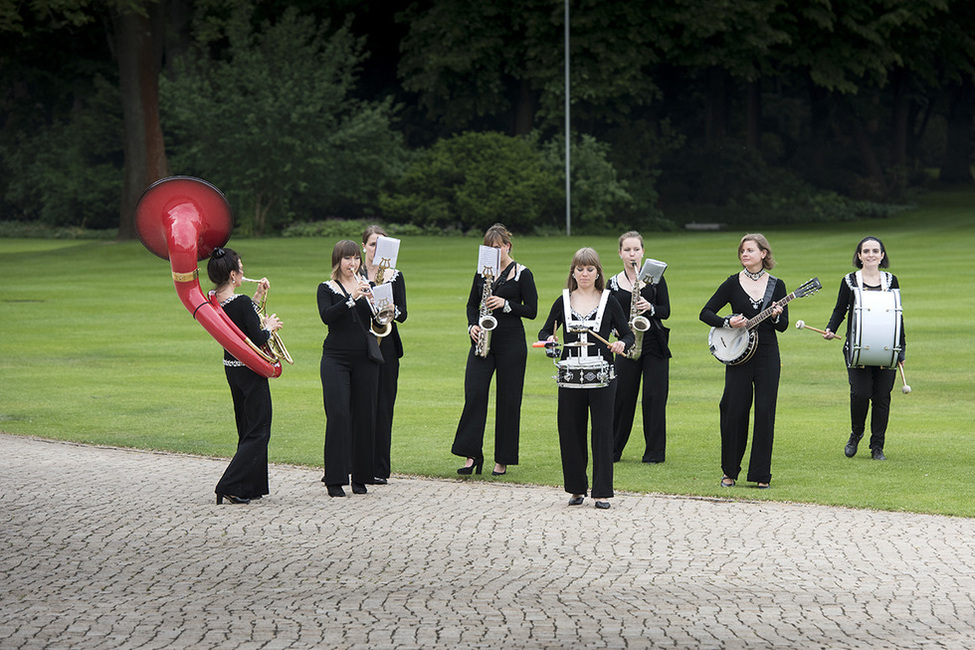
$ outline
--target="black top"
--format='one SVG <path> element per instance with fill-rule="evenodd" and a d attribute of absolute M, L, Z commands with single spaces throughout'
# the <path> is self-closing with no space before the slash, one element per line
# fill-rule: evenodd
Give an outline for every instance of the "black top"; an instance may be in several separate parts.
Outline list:
<path fill-rule="evenodd" d="M 851 272 L 841 280 L 836 304 L 826 328 L 835 333 L 845 318 L 854 306 L 854 296 L 853 289 L 856 285 L 856 272 Z M 905 361 L 906 355 L 906 337 L 902 318 L 901 317 L 900 336 L 900 351 L 898 357 L 899 362 Z M 888 289 L 899 289 L 899 283 L 896 276 L 887 272 L 881 272 L 886 276 Z M 851 335 L 852 319 L 848 319 L 844 351 L 847 351 L 847 346 Z M 868 285 L 864 283 L 863 289 L 869 291 L 880 291 L 884 288 L 879 285 Z"/>
<path fill-rule="evenodd" d="M 708 301 L 700 313 L 700 320 L 714 327 L 724 327 L 725 319 L 716 313 L 729 304 L 734 314 L 739 314 L 749 319 L 768 308 L 773 303 L 787 296 L 786 284 L 780 279 L 769 276 L 770 283 L 774 278 L 775 283 L 770 301 L 766 305 L 762 300 L 756 303 L 741 286 L 737 272 L 726 279 Z M 776 331 L 783 332 L 788 328 L 788 306 L 786 305 L 779 317 L 767 318 L 756 326 L 755 331 L 759 334 L 758 345 L 777 345 Z"/>
<path fill-rule="evenodd" d="M 597 333 L 605 339 L 610 340 L 610 333 L 615 330 L 620 341 L 624 343 L 627 350 L 633 345 L 635 338 L 628 324 L 627 319 L 618 301 L 610 295 L 607 302 Z M 565 344 L 578 341 L 580 337 L 579 333 L 568 331 L 564 328 L 565 323 L 564 302 L 561 295 L 553 304 L 545 323 L 538 334 L 538 340 L 544 340 L 553 335 L 559 327 L 563 326 L 562 349 L 562 359 L 572 356 L 580 356 L 580 348 L 564 346 Z M 613 354 L 604 343 L 589 334 L 587 337 L 590 344 L 590 353 L 592 346 L 609 363 L 613 363 Z M 573 311 L 573 320 L 589 320 L 594 318 L 598 307 L 589 314 L 579 314 Z"/>
<path fill-rule="evenodd" d="M 641 314 L 649 320 L 651 324 L 649 332 L 645 333 L 643 353 L 651 352 L 659 356 L 670 357 L 670 351 L 667 345 L 666 337 L 660 336 L 656 338 L 660 347 L 648 345 L 647 335 L 655 331 L 659 332 L 665 329 L 662 321 L 668 319 L 671 313 L 668 288 L 665 279 L 661 277 L 656 285 L 648 283 L 641 288 L 640 294 L 653 308 Z M 625 314 L 629 318 L 632 299 L 632 290 L 623 289 L 618 281 L 619 275 L 615 275 L 609 280 L 608 287 L 612 295 L 619 303 Z"/>
<path fill-rule="evenodd" d="M 328 327 L 328 333 L 323 344 L 323 351 L 326 349 L 368 352 L 366 336 L 373 336 L 367 332 L 372 318 L 372 308 L 364 296 L 354 302 L 354 306 L 350 306 L 350 298 L 338 281 L 322 282 L 318 287 L 317 296 L 318 307 L 321 319 Z"/>
<path fill-rule="evenodd" d="M 533 319 L 537 316 L 538 296 L 532 273 L 527 267 L 512 262 L 515 268 L 515 276 L 509 280 L 511 266 L 505 269 L 493 284 L 492 294 L 508 301 L 508 312 L 503 307 L 490 312 L 497 320 L 497 330 L 512 329 L 516 328 L 523 331 L 522 318 Z M 483 275 L 475 274 L 466 308 L 469 328 L 478 324 L 481 300 L 484 287 Z M 472 338 L 471 344 L 475 344 Z"/>
<path fill-rule="evenodd" d="M 257 306 L 250 297 L 242 294 L 235 294 L 220 304 L 224 312 L 234 323 L 256 346 L 260 347 L 266 344 L 270 336 L 270 331 L 262 329 Z M 224 365 L 236 367 L 245 365 L 225 350 L 224 359 Z"/>

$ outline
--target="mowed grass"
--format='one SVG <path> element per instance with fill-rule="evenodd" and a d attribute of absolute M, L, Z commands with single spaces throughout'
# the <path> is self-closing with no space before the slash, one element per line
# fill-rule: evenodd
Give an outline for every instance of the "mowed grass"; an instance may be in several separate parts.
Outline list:
<path fill-rule="evenodd" d="M 725 369 L 706 350 L 707 327 L 697 319 L 701 307 L 722 280 L 738 269 L 735 253 L 741 232 L 649 234 L 646 255 L 665 261 L 674 314 L 670 319 L 672 353 L 667 463 L 644 466 L 640 415 L 622 462 L 615 465 L 615 486 L 621 491 L 806 502 L 975 517 L 975 447 L 972 436 L 973 346 L 970 325 L 975 306 L 971 288 L 975 226 L 971 216 L 972 192 L 928 194 L 919 209 L 888 220 L 765 230 L 779 264 L 774 272 L 791 289 L 817 275 L 825 286 L 822 293 L 790 303 L 790 319 L 823 328 L 833 307 L 840 279 L 849 269 L 855 244 L 866 234 L 883 238 L 901 284 L 908 343 L 907 379 L 914 391 L 906 396 L 894 387 L 885 463 L 870 461 L 865 443 L 856 459 L 845 459 L 842 450 L 849 432 L 848 385 L 839 343 L 793 327 L 779 337 L 783 362 L 770 490 L 720 488 L 718 411 Z M 221 364 L 222 350 L 181 305 L 174 290 L 168 265 L 137 243 L 49 242 L 0 239 L 0 324 L 0 431 L 87 443 L 221 456 L 232 455 L 236 439 L 231 403 Z M 402 360 L 392 456 L 394 473 L 455 479 L 460 460 L 449 451 L 463 403 L 463 376 L 468 345 L 464 309 L 475 264 L 478 238 L 404 237 L 399 262 L 407 281 L 410 319 L 400 328 L 407 354 Z M 274 421 L 270 451 L 273 462 L 320 466 L 324 428 L 319 362 L 325 329 L 316 312 L 316 285 L 328 277 L 332 239 L 232 239 L 251 277 L 267 276 L 272 283 L 268 306 L 286 322 L 283 337 L 296 362 L 272 383 Z M 506 481 L 559 486 L 562 478 L 557 440 L 554 365 L 540 350 L 530 350 L 524 396 L 520 464 L 510 468 Z M 540 296 L 538 319 L 525 323 L 528 341 L 533 339 L 565 282 L 572 253 L 583 245 L 597 248 L 610 274 L 619 270 L 615 233 L 605 237 L 517 237 L 513 257 L 533 269 Z M 489 465 L 493 450 L 493 416 L 488 420 L 484 451 Z M 209 486 L 218 477 L 200 477 L 201 486 Z"/>

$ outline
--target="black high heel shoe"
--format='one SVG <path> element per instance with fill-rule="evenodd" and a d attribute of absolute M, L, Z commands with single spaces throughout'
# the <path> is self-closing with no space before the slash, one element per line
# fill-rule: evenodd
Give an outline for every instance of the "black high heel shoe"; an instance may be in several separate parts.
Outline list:
<path fill-rule="evenodd" d="M 345 497 L 346 493 L 341 485 L 327 485 L 327 492 L 329 497 Z"/>
<path fill-rule="evenodd" d="M 352 482 L 352 490 L 354 494 L 366 494 L 367 490 L 366 485 L 362 483 Z"/>
<path fill-rule="evenodd" d="M 232 504 L 250 504 L 250 499 L 239 497 L 233 495 L 225 494 L 216 494 L 216 505 L 222 505 L 225 499 Z"/>
<path fill-rule="evenodd" d="M 478 459 L 471 459 L 475 461 L 472 465 L 463 467 L 458 469 L 457 473 L 461 475 L 470 475 L 473 473 L 480 475 L 482 471 L 483 463 L 483 458 Z"/>

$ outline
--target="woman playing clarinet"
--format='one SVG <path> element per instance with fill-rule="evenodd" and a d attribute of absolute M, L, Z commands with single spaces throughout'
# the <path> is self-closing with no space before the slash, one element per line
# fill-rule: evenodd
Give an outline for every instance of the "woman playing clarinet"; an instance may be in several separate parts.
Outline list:
<path fill-rule="evenodd" d="M 493 476 L 505 475 L 508 465 L 518 464 L 520 429 L 520 414 L 527 356 L 523 319 L 535 319 L 537 312 L 537 293 L 532 273 L 528 268 L 515 262 L 511 256 L 512 245 L 511 234 L 502 224 L 495 224 L 485 232 L 483 245 L 500 249 L 500 273 L 487 289 L 482 274 L 475 274 L 467 305 L 468 329 L 471 342 L 465 374 L 465 403 L 451 450 L 453 454 L 466 458 L 465 465 L 456 471 L 460 475 L 480 474 L 483 463 L 483 440 L 486 423 L 491 378 L 497 371 L 494 464 Z M 477 353 L 478 342 L 482 332 L 479 322 L 482 299 L 486 295 L 484 302 L 497 326 L 492 330 L 489 347 L 483 356 Z"/>
<path fill-rule="evenodd" d="M 629 231 L 619 237 L 619 254 L 623 264 L 623 271 L 609 279 L 608 286 L 612 294 L 624 309 L 630 308 L 630 325 L 638 317 L 642 317 L 650 327 L 640 334 L 642 342 L 625 356 L 617 356 L 615 360 L 617 387 L 614 411 L 614 461 L 619 461 L 630 436 L 642 379 L 642 413 L 645 447 L 642 457 L 643 463 L 664 463 L 666 447 L 666 408 L 669 390 L 669 359 L 672 355 L 668 346 L 669 331 L 661 322 L 670 317 L 670 304 L 667 283 L 662 277 L 656 284 L 646 282 L 637 292 L 636 283 L 644 253 L 644 239 L 637 231 Z"/>
<path fill-rule="evenodd" d="M 769 488 L 771 478 L 771 462 L 778 386 L 780 375 L 780 358 L 775 331 L 784 332 L 788 326 L 788 308 L 775 305 L 769 318 L 757 325 L 758 341 L 754 355 L 742 364 L 726 366 L 724 391 L 720 404 L 721 464 L 724 475 L 720 483 L 722 487 L 733 487 L 737 481 L 748 440 L 749 416 L 753 400 L 755 405 L 753 433 L 747 480 L 758 484 L 758 488 Z M 738 257 L 743 269 L 725 280 L 701 310 L 700 319 L 713 327 L 744 328 L 747 321 L 786 296 L 786 287 L 783 281 L 768 274 L 775 264 L 768 241 L 762 234 L 748 234 L 741 238 L 738 249 Z M 717 313 L 726 305 L 730 305 L 733 315 L 721 318 Z"/>
<path fill-rule="evenodd" d="M 869 443 L 872 460 L 887 460 L 883 452 L 888 421 L 892 387 L 896 380 L 896 369 L 877 366 L 848 366 L 848 376 L 850 387 L 851 434 L 845 447 L 845 455 L 852 458 L 857 453 L 858 445 L 864 434 L 867 412 L 871 409 L 871 435 Z M 881 270 L 890 267 L 884 244 L 877 237 L 866 237 L 858 243 L 853 259 L 853 265 L 860 270 L 848 274 L 841 280 L 837 301 L 823 336 L 827 339 L 833 339 L 844 318 L 853 307 L 855 290 L 872 291 L 890 291 L 899 289 L 898 278 L 892 274 Z M 906 342 L 903 324 L 901 320 L 898 362 L 902 364 L 905 360 Z M 843 350 L 848 361 L 852 317 L 847 324 L 847 335 Z"/>
<path fill-rule="evenodd" d="M 386 484 L 390 476 L 391 468 L 390 456 L 392 423 L 397 392 L 400 359 L 403 355 L 403 346 L 396 323 L 404 323 L 407 318 L 407 308 L 405 282 L 403 275 L 398 269 L 388 269 L 383 272 L 381 281 L 392 285 L 394 309 L 390 333 L 379 339 L 380 347 L 384 362 L 380 367 L 377 403 L 374 471 L 373 484 Z M 375 261 L 375 256 L 377 241 L 380 236 L 388 236 L 387 232 L 379 225 L 371 225 L 363 232 L 362 239 L 365 263 L 362 269 L 363 276 L 371 283 L 375 284 L 379 277 L 379 267 Z"/>
<path fill-rule="evenodd" d="M 570 366 L 572 360 L 595 358 L 601 369 L 593 372 L 591 364 L 589 374 L 604 374 L 604 379 L 587 388 L 585 384 L 560 384 L 558 391 L 558 413 L 557 418 L 565 491 L 571 495 L 568 504 L 572 506 L 581 505 L 589 490 L 587 471 L 588 459 L 587 444 L 588 422 L 591 416 L 592 484 L 591 494 L 597 509 L 608 509 L 613 495 L 613 412 L 617 381 L 612 377 L 613 355 L 623 354 L 635 341 L 622 308 L 604 287 L 605 283 L 598 254 L 592 248 L 583 248 L 576 252 L 571 262 L 566 290 L 553 304 L 548 317 L 538 335 L 538 339 L 554 344 L 559 325 L 563 327 L 562 365 Z M 609 344 L 608 338 L 614 329 L 620 339 Z M 575 380 L 583 379 L 576 373 Z"/>

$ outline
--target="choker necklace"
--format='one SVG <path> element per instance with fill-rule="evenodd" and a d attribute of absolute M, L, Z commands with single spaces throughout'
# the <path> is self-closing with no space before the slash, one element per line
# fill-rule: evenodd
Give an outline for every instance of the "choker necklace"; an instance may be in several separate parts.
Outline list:
<path fill-rule="evenodd" d="M 746 268 L 743 268 L 743 273 L 749 278 L 754 281 L 758 281 L 767 271 L 763 268 L 759 271 L 754 273 L 750 271 Z"/>

